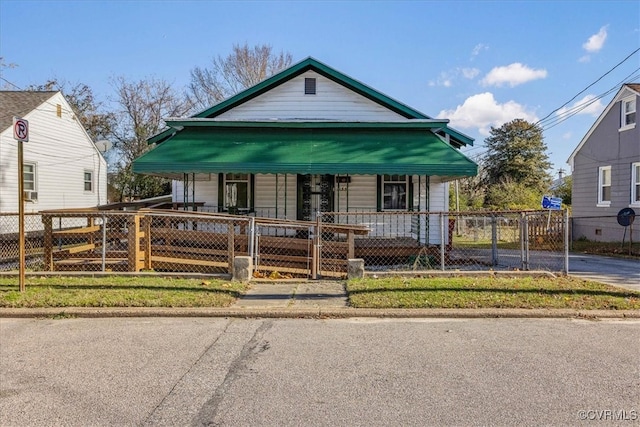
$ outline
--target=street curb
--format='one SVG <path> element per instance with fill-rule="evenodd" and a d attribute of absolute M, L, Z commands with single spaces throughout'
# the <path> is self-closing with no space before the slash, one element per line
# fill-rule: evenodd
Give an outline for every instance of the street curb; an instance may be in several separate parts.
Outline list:
<path fill-rule="evenodd" d="M 33 309 L 15 308 L 0 308 L 0 318 L 102 318 L 125 317 L 206 317 L 241 318 L 431 318 L 464 318 L 468 319 L 479 318 L 572 318 L 595 319 L 640 319 L 640 310 L 590 310 L 548 309 L 383 309 L 333 308 L 150 308 L 146 307 L 136 308 L 107 308 L 60 307 L 56 308 L 37 308 Z"/>

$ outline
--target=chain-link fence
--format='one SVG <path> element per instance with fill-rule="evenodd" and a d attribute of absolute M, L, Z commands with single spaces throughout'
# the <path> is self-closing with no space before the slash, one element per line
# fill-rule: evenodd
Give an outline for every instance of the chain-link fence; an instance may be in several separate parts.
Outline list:
<path fill-rule="evenodd" d="M 461 213 L 445 212 L 411 212 L 323 213 L 313 222 L 280 220 L 239 215 L 152 209 L 134 212 L 94 211 L 59 211 L 25 215 L 26 267 L 32 271 L 144 271 L 206 273 L 232 273 L 235 256 L 251 256 L 257 277 L 346 277 L 348 259 L 362 258 L 367 271 L 487 270 L 532 270 L 567 271 L 568 253 L 568 219 L 565 212 L 549 211 Z M 17 215 L 0 214 L 0 271 L 16 271 L 19 265 Z"/>
<path fill-rule="evenodd" d="M 474 212 L 466 213 L 444 212 L 409 212 L 323 213 L 322 220 L 332 223 L 359 224 L 367 226 L 370 231 L 367 235 L 357 236 L 354 241 L 354 257 L 364 259 L 366 271 L 479 270 L 544 270 L 562 272 L 568 271 L 568 219 L 565 211 L 537 211 L 509 212 Z"/>
<path fill-rule="evenodd" d="M 18 270 L 19 266 L 19 219 L 18 214 L 12 213 L 0 213 L 0 271 Z M 42 253 L 44 230 L 40 214 L 26 213 L 24 215 L 25 239 L 25 263 L 27 267 L 33 270 L 40 270 L 42 267 Z"/>

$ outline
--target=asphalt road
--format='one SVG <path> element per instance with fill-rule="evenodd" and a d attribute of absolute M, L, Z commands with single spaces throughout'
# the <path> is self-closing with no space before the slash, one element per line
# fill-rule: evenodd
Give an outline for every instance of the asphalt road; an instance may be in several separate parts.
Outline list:
<path fill-rule="evenodd" d="M 599 321 L 556 319 L 423 319 L 417 320 L 353 319 L 340 320 L 181 318 L 107 318 L 99 319 L 0 319 L 0 426 L 66 425 L 71 426 L 141 425 L 170 426 L 178 425 L 255 426 L 345 425 L 354 426 L 400 425 L 443 426 L 493 425 L 611 425 L 614 418 L 626 419 L 620 425 L 640 425 L 640 321 Z"/>

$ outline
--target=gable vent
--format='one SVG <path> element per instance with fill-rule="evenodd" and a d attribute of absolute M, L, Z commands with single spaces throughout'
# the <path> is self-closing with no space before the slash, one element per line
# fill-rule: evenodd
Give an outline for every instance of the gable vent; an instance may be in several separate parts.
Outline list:
<path fill-rule="evenodd" d="M 315 95 L 316 93 L 316 78 L 305 78 L 305 88 L 304 86 L 305 91 L 305 95 Z"/>

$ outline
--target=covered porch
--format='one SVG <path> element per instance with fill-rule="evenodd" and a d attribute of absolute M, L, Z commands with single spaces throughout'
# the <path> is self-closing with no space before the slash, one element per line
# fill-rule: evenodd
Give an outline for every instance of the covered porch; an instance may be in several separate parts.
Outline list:
<path fill-rule="evenodd" d="M 446 210 L 448 202 L 448 180 L 477 174 L 477 166 L 459 151 L 461 138 L 454 139 L 438 131 L 446 127 L 447 121 L 430 119 L 392 122 L 289 121 L 282 120 L 250 121 L 222 121 L 214 119 L 185 119 L 166 121 L 173 128 L 151 139 L 157 146 L 134 162 L 134 172 L 173 179 L 173 201 L 202 211 L 232 213 L 291 220 L 314 220 L 319 212 L 377 212 Z"/>

